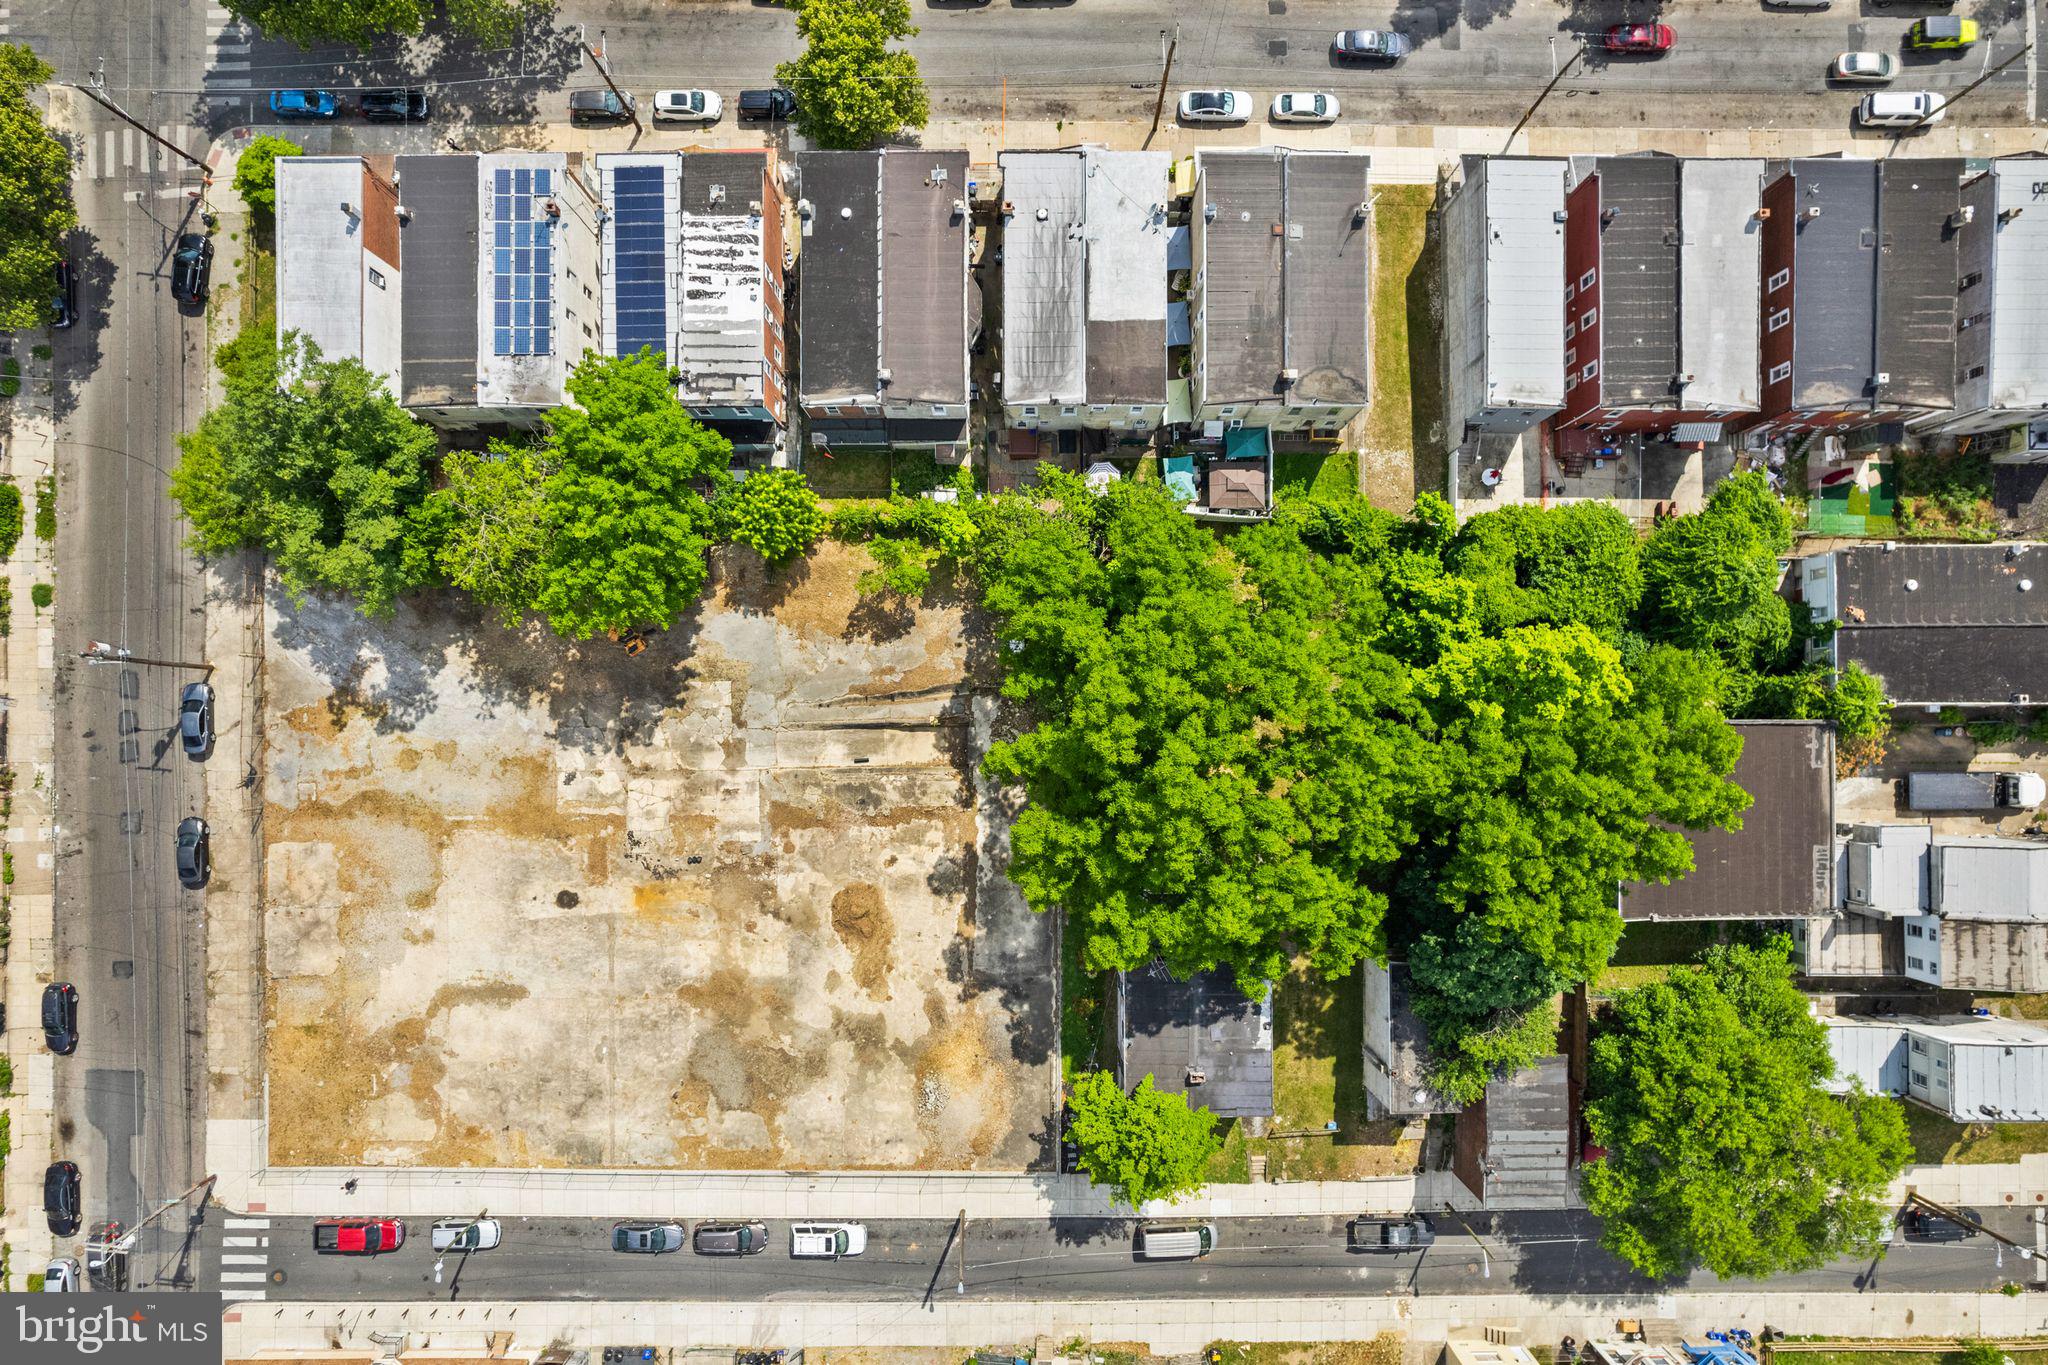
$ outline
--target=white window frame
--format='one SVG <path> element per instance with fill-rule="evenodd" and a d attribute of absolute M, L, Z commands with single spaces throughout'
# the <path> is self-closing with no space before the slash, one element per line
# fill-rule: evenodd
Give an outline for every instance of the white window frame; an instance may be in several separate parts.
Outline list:
<path fill-rule="evenodd" d="M 1581 331 L 1588 330 L 1597 324 L 1599 311 L 1596 307 L 1581 314 L 1578 325 Z"/>
<path fill-rule="evenodd" d="M 1591 381 L 1599 374 L 1599 361 L 1596 359 L 1587 363 L 1581 370 L 1581 380 L 1587 382 Z"/>
<path fill-rule="evenodd" d="M 1564 338 L 1568 341 L 1573 339 L 1576 334 L 1576 324 L 1572 321 L 1568 319 L 1565 325 L 1564 332 Z"/>
<path fill-rule="evenodd" d="M 1773 332 L 1780 330 L 1791 322 L 1791 312 L 1789 308 L 1782 308 L 1770 313 L 1767 324 L 1767 330 Z"/>
<path fill-rule="evenodd" d="M 1767 292 L 1775 292 L 1790 283 L 1790 268 L 1781 268 L 1770 277 L 1767 283 Z"/>
<path fill-rule="evenodd" d="M 1770 369 L 1767 376 L 1767 383 L 1773 384 L 1789 379 L 1791 372 L 1791 362 L 1783 362 Z"/>
<path fill-rule="evenodd" d="M 1578 281 L 1578 287 L 1581 291 L 1592 288 L 1597 281 L 1597 267 L 1584 272 Z"/>
<path fill-rule="evenodd" d="M 1079 407 L 1075 405 L 1062 405 L 1060 409 L 1060 415 L 1063 417 L 1072 417 L 1079 415 Z"/>

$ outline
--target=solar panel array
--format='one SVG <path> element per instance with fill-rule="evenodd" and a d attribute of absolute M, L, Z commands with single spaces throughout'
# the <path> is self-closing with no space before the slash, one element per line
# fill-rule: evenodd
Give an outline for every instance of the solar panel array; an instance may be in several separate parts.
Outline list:
<path fill-rule="evenodd" d="M 546 211 L 546 202 L 552 191 L 552 174 L 547 168 L 495 170 L 492 214 L 494 233 L 494 306 L 493 351 L 498 357 L 552 354 L 553 294 L 553 223 Z"/>
<path fill-rule="evenodd" d="M 614 253 L 613 273 L 616 353 L 625 357 L 646 348 L 661 356 L 666 350 L 665 177 L 660 166 L 621 166 L 612 170 Z"/>

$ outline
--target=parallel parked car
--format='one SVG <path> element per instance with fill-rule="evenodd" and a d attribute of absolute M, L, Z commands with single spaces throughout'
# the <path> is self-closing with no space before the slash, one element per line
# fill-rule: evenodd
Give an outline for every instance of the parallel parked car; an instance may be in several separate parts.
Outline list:
<path fill-rule="evenodd" d="M 76 316 L 76 282 L 74 273 L 68 260 L 61 259 L 56 263 L 54 275 L 56 289 L 53 297 L 51 325 L 57 329 L 66 329 L 74 324 Z"/>
<path fill-rule="evenodd" d="M 78 1292 L 80 1288 L 80 1267 L 77 1259 L 66 1257 L 51 1260 L 47 1265 L 44 1273 L 43 1292 Z"/>
<path fill-rule="evenodd" d="M 75 1051 L 78 1042 L 77 1023 L 77 992 L 75 986 L 67 982 L 57 982 L 47 985 L 42 996 L 41 1017 L 46 1044 L 51 1052 L 61 1055 L 68 1055 Z"/>
<path fill-rule="evenodd" d="M 430 117 L 431 103 L 426 91 L 418 88 L 380 88 L 363 91 L 359 98 L 358 109 L 366 120 L 379 122 L 425 122 Z"/>
<path fill-rule="evenodd" d="M 1605 50 L 1610 54 L 1627 55 L 1631 54 L 1660 55 L 1675 46 L 1675 33 L 1670 26 L 1659 23 L 1633 23 L 1612 26 L 1607 30 L 1604 39 Z"/>
<path fill-rule="evenodd" d="M 435 1251 L 471 1252 L 496 1248 L 502 1243 L 502 1225 L 498 1219 L 447 1218 L 438 1220 L 431 1226 L 430 1237 L 431 1248 Z"/>
<path fill-rule="evenodd" d="M 1270 109 L 1271 118 L 1277 122 L 1287 122 L 1320 124 L 1334 121 L 1340 113 L 1339 100 L 1333 95 L 1309 92 L 1292 92 L 1276 95 Z"/>
<path fill-rule="evenodd" d="M 701 89 L 672 89 L 657 91 L 653 100 L 652 115 L 655 121 L 709 123 L 717 121 L 722 112 L 722 99 L 717 92 Z"/>
<path fill-rule="evenodd" d="M 373 1255 L 394 1250 L 403 1245 L 406 1234 L 404 1223 L 397 1219 L 329 1219 L 316 1222 L 313 1229 L 315 1251 L 322 1254 Z"/>
<path fill-rule="evenodd" d="M 46 1168 L 44 1195 L 46 1216 L 50 1231 L 57 1236 L 69 1236 L 77 1232 L 81 1222 L 81 1185 L 78 1167 L 70 1161 L 57 1161 Z"/>
<path fill-rule="evenodd" d="M 1381 30 L 1359 29 L 1338 31 L 1333 42 L 1333 49 L 1340 58 L 1396 63 L 1405 58 L 1412 50 L 1412 42 L 1397 32 Z"/>
<path fill-rule="evenodd" d="M 1897 74 L 1898 59 L 1891 53 L 1868 51 L 1840 53 L 1829 68 L 1829 78 L 1844 82 L 1875 83 L 1888 82 Z"/>
<path fill-rule="evenodd" d="M 177 872 L 181 885 L 189 889 L 202 889 L 210 878 L 210 839 L 207 826 L 203 819 L 193 816 L 182 820 L 177 829 L 175 848 Z"/>
<path fill-rule="evenodd" d="M 274 91 L 269 98 L 269 109 L 275 118 L 291 120 L 324 120 L 336 118 L 340 111 L 340 102 L 334 94 L 326 90 L 299 89 Z"/>
<path fill-rule="evenodd" d="M 623 97 L 606 88 L 571 91 L 568 103 L 572 122 L 626 122 L 632 119 L 635 105 L 630 94 Z"/>
<path fill-rule="evenodd" d="M 1223 123 L 1244 122 L 1251 117 L 1253 106 L 1250 96 L 1246 92 L 1226 90 L 1199 90 L 1186 92 L 1179 101 L 1178 114 L 1181 121 L 1193 123 Z"/>
<path fill-rule="evenodd" d="M 1813 10 L 1824 10 L 1830 8 L 1832 0 L 1763 0 L 1767 7 L 1786 9 Z"/>
<path fill-rule="evenodd" d="M 673 1222 L 622 1222 L 614 1225 L 612 1233 L 612 1247 L 614 1251 L 655 1254 L 678 1251 L 684 1245 L 686 1233 L 683 1225 Z"/>
<path fill-rule="evenodd" d="M 749 119 L 783 121 L 794 117 L 797 107 L 795 93 L 783 86 L 742 90 L 738 98 L 737 109 L 738 117 L 743 120 Z"/>
<path fill-rule="evenodd" d="M 1950 16 L 1930 16 L 1916 20 L 1908 30 L 1907 46 L 1919 50 L 1958 50 L 1969 47 L 1977 41 L 1980 35 L 1979 25 L 1975 20 Z"/>
<path fill-rule="evenodd" d="M 1909 1240 L 1933 1242 L 1962 1241 L 1979 1235 L 1976 1228 L 1916 1206 L 1906 1210 L 1901 1220 L 1904 1233 Z M 1981 1214 L 1974 1208 L 1962 1208 L 1956 1210 L 1974 1223 L 1982 1223 Z"/>
<path fill-rule="evenodd" d="M 706 1222 L 698 1224 L 693 1235 L 693 1249 L 698 1255 L 741 1256 L 757 1254 L 766 1250 L 768 1239 L 767 1227 L 762 1222 L 728 1223 Z"/>
<path fill-rule="evenodd" d="M 1867 127 L 1908 129 L 1933 125 L 1945 116 L 1945 100 L 1942 95 L 1929 91 L 1887 91 L 1867 93 L 1859 104 L 1858 122 Z"/>
<path fill-rule="evenodd" d="M 792 1225 L 790 1254 L 793 1259 L 835 1259 L 861 1255 L 866 1249 L 868 1238 L 864 1224 L 849 1223 L 801 1223 Z"/>
<path fill-rule="evenodd" d="M 1435 1240 L 1435 1234 L 1427 1216 L 1417 1215 L 1381 1218 L 1359 1217 L 1349 1225 L 1348 1244 L 1351 1250 L 1365 1252 L 1400 1252 L 1428 1248 Z"/>
<path fill-rule="evenodd" d="M 180 236 L 171 261 L 171 289 L 173 297 L 178 303 L 193 306 L 204 305 L 210 290 L 210 268 L 215 248 L 210 238 L 201 233 L 187 233 Z"/>
<path fill-rule="evenodd" d="M 204 759 L 214 746 L 214 693 L 209 683 L 197 681 L 186 685 L 182 692 L 179 719 L 180 742 L 184 752 L 191 758 Z"/>

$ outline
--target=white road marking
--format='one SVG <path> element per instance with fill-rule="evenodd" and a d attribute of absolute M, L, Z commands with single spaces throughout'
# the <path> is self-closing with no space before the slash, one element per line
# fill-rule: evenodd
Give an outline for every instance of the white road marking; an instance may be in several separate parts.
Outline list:
<path fill-rule="evenodd" d="M 122 145 L 123 153 L 122 164 L 124 169 L 131 169 L 135 166 L 137 146 L 140 140 L 133 129 L 122 129 Z"/>
<path fill-rule="evenodd" d="M 232 1271 L 222 1273 L 220 1278 L 224 1284 L 261 1284 L 267 1281 L 267 1275 L 261 1272 Z"/>
<path fill-rule="evenodd" d="M 271 1227 L 271 1221 L 266 1218 L 227 1217 L 222 1221 L 225 1228 L 251 1229 L 267 1229 Z"/>
<path fill-rule="evenodd" d="M 259 1290 L 251 1291 L 241 1290 L 222 1290 L 222 1300 L 230 1302 L 256 1300 L 265 1300 L 267 1291 Z"/>
<path fill-rule="evenodd" d="M 260 1255 L 224 1254 L 220 1257 L 222 1265 L 243 1265 L 266 1266 L 268 1262 L 267 1256 Z"/>
<path fill-rule="evenodd" d="M 270 1239 L 266 1236 L 225 1236 L 222 1244 L 227 1247 L 267 1247 Z"/>

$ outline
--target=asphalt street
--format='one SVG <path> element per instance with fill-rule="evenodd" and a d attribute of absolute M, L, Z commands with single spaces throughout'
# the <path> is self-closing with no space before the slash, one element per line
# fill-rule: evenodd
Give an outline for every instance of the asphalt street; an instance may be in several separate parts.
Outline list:
<path fill-rule="evenodd" d="M 174 743 L 179 687 L 191 674 L 139 665 L 86 665 L 76 657 L 89 639 L 123 646 L 142 659 L 192 659 L 201 639 L 201 588 L 181 544 L 186 531 L 165 491 L 177 435 L 201 410 L 207 364 L 205 320 L 180 313 L 169 296 L 167 260 L 177 232 L 197 226 L 190 174 L 110 115 L 74 95 L 80 124 L 72 146 L 116 149 L 106 174 L 73 180 L 81 224 L 69 244 L 79 292 L 79 323 L 55 336 L 58 481 L 56 755 L 56 976 L 79 990 L 81 1042 L 75 1055 L 55 1059 L 59 1154 L 80 1166 L 88 1231 L 108 1218 L 130 1227 L 201 1178 L 204 1125 L 204 939 L 199 898 L 180 891 L 173 867 L 172 834 L 181 816 L 197 811 L 203 786 Z M 129 112 L 152 126 L 176 124 L 185 102 L 146 93 L 196 77 L 204 52 L 198 19 L 183 7 L 79 0 L 51 27 L 17 11 L 9 37 L 75 69 L 103 62 L 109 86 L 134 90 Z M 145 1231 L 129 1263 L 132 1284 L 192 1284 L 200 1272 L 187 1222 L 174 1211 Z"/>
<path fill-rule="evenodd" d="M 1453 1217 L 1436 1219 L 1438 1242 L 1423 1253 L 1355 1254 L 1346 1249 L 1346 1220 L 1332 1216 L 1219 1220 L 1218 1248 L 1201 1262 L 1139 1262 L 1133 1255 L 1134 1222 L 1126 1220 L 1007 1221 L 969 1224 L 962 1246 L 950 1221 L 869 1221 L 870 1249 L 860 1257 L 833 1262 L 790 1260 L 787 1222 L 770 1222 L 769 1250 L 747 1258 L 622 1254 L 609 1250 L 609 1220 L 505 1219 L 503 1245 L 467 1256 L 438 1256 L 430 1249 L 427 1220 L 409 1221 L 406 1245 L 380 1257 L 316 1255 L 308 1219 L 225 1216 L 214 1210 L 205 1233 L 209 1263 L 219 1257 L 229 1290 L 286 1301 L 563 1299 L 749 1301 L 780 1298 L 916 1301 L 940 1294 L 981 1298 L 1070 1299 L 1231 1295 L 1430 1294 L 1518 1291 L 1537 1294 L 1643 1292 L 1659 1288 L 1623 1267 L 1597 1245 L 1598 1223 L 1580 1211 L 1475 1214 L 1469 1235 Z M 1879 1261 L 1847 1261 L 1810 1273 L 1773 1278 L 1772 1289 L 1884 1292 L 1986 1289 L 2027 1272 L 2009 1251 L 2002 1267 L 1991 1239 L 1980 1236 L 1957 1244 L 1895 1243 Z M 2031 1225 L 2020 1212 L 1999 1210 L 1987 1222 L 1995 1231 L 2031 1243 Z M 1709 1289 L 1713 1277 L 1699 1275 L 1689 1287 Z"/>

